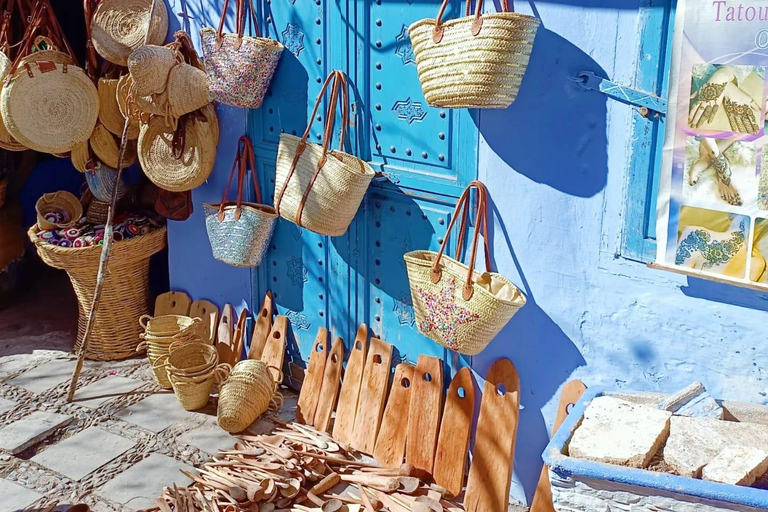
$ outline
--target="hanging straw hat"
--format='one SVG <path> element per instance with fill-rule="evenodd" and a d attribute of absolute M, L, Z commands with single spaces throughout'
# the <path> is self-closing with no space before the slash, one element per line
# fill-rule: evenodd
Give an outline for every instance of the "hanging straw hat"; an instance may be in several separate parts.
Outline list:
<path fill-rule="evenodd" d="M 91 24 L 93 45 L 97 52 L 108 61 L 125 67 L 128 62 L 128 58 L 132 51 L 145 44 L 163 44 L 167 33 L 169 20 L 164 0 L 101 0 L 94 13 Z M 148 26 L 150 11 L 153 11 L 151 27 Z M 148 27 L 149 33 L 147 38 Z"/>
<path fill-rule="evenodd" d="M 159 117 L 152 117 L 147 125 L 142 125 L 138 146 L 139 160 L 145 173 L 154 184 L 163 189 L 175 192 L 187 191 L 197 187 L 204 183 L 212 171 L 216 156 L 216 146 L 215 133 L 211 120 L 203 121 L 193 116 L 188 116 L 180 120 L 184 132 L 183 141 L 183 150 L 179 159 L 174 156 L 174 136 L 177 132 L 166 123 L 166 119 Z"/>
<path fill-rule="evenodd" d="M 97 158 L 109 167 L 114 168 L 118 168 L 119 150 L 119 145 L 113 134 L 102 125 L 97 125 L 92 134 L 90 140 L 90 144 L 94 154 Z M 128 143 L 124 157 L 124 167 L 132 165 L 136 160 L 135 146 Z"/>
<path fill-rule="evenodd" d="M 144 45 L 132 52 L 128 59 L 128 67 L 135 89 L 140 96 L 147 96 L 165 91 L 171 70 L 178 62 L 176 53 L 169 47 L 153 45 Z"/>
<path fill-rule="evenodd" d="M 121 112 L 118 102 L 117 93 L 119 79 L 112 79 L 100 78 L 98 85 L 99 99 L 100 103 L 99 120 L 110 132 L 120 137 L 124 127 L 125 118 Z M 139 128 L 138 122 L 133 122 L 129 125 L 128 136 L 129 139 L 134 140 L 138 138 Z"/>
<path fill-rule="evenodd" d="M 189 64 L 182 63 L 175 66 L 171 71 L 168 80 L 167 94 L 171 115 L 176 118 L 199 109 L 212 102 L 214 98 L 213 94 L 210 90 L 207 74 L 203 71 Z"/>
<path fill-rule="evenodd" d="M 27 65 L 17 70 L 3 88 L 0 111 L 9 133 L 21 144 L 37 151 L 58 154 L 67 153 L 89 138 L 95 126 L 98 117 L 99 105 L 97 89 L 82 69 L 75 66 L 41 61 Z"/>

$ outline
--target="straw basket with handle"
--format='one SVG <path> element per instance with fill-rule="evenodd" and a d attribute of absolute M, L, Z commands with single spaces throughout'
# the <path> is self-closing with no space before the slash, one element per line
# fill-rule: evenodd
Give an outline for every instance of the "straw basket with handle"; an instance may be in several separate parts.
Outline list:
<path fill-rule="evenodd" d="M 214 256 L 218 260 L 234 266 L 247 267 L 255 267 L 261 263 L 271 240 L 277 219 L 275 208 L 262 204 L 261 195 L 257 177 L 252 143 L 247 136 L 242 136 L 238 143 L 238 150 L 222 200 L 219 204 L 206 203 L 203 205 L 207 232 Z M 243 202 L 244 183 L 247 171 L 250 170 L 255 194 L 255 203 Z M 228 202 L 227 197 L 236 169 L 237 171 L 237 202 Z"/>
<path fill-rule="evenodd" d="M 321 235 L 340 236 L 346 232 L 364 197 L 374 173 L 371 167 L 361 159 L 343 152 L 349 113 L 346 76 L 340 71 L 332 71 L 326 80 L 316 101 L 306 130 L 301 138 L 283 133 L 280 137 L 276 167 L 275 208 L 281 217 Z M 308 137 L 322 99 L 330 84 L 333 84 L 327 113 L 325 119 L 325 127 L 321 145 L 309 142 Z M 341 98 L 342 119 L 339 150 L 329 150 L 339 98 Z"/>
<path fill-rule="evenodd" d="M 223 31 L 229 0 L 225 0 L 218 29 L 204 28 L 200 32 L 204 57 L 211 88 L 219 103 L 246 108 L 259 108 L 272 79 L 274 72 L 284 48 L 282 44 L 274 40 L 260 36 L 252 0 L 248 0 L 256 37 L 245 36 L 246 11 L 245 0 L 236 0 L 237 33 L 226 35 Z"/>
<path fill-rule="evenodd" d="M 447 230 L 449 234 L 457 219 L 461 217 L 456 254 L 461 254 L 470 206 L 469 196 L 472 189 L 477 190 L 478 200 L 470 259 L 468 266 L 444 254 L 449 238 L 445 236 L 439 252 L 423 250 L 409 252 L 404 255 L 418 329 L 423 334 L 445 347 L 467 355 L 475 355 L 481 352 L 527 301 L 518 288 L 502 275 L 491 271 L 490 246 L 487 234 L 487 190 L 480 181 L 473 181 L 465 190 L 459 200 Z M 484 238 L 486 271 L 481 273 L 475 270 L 479 233 L 482 229 Z"/>
<path fill-rule="evenodd" d="M 503 12 L 482 14 L 483 0 L 477 0 L 475 15 L 470 15 L 470 0 L 466 0 L 465 17 L 446 21 L 442 19 L 450 0 L 443 0 L 437 18 L 417 21 L 409 27 L 409 34 L 412 44 L 419 78 L 425 98 L 431 106 L 453 108 L 507 108 L 516 97 L 532 51 L 534 39 L 540 23 L 539 19 L 510 11 L 507 0 L 501 0 Z"/>
<path fill-rule="evenodd" d="M 83 213 L 83 208 L 79 199 L 71 193 L 67 191 L 58 191 L 56 192 L 43 194 L 37 201 L 35 206 L 37 215 L 37 224 L 41 229 L 50 230 L 70 227 L 75 225 L 82 217 Z M 51 222 L 45 217 L 50 214 L 54 214 L 59 219 L 55 222 Z"/>
<path fill-rule="evenodd" d="M 219 394 L 217 417 L 219 426 L 230 433 L 238 433 L 243 431 L 255 421 L 258 417 L 269 409 L 278 409 L 282 404 L 282 395 L 276 390 L 282 379 L 282 372 L 274 367 L 269 367 L 263 362 L 259 360 L 247 359 L 237 363 L 226 381 L 222 384 Z M 273 373 L 276 369 L 278 376 L 278 381 L 274 380 Z"/>

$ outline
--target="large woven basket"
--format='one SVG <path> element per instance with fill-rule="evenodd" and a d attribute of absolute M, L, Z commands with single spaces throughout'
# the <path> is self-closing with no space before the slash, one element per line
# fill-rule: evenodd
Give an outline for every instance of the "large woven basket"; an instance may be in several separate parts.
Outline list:
<path fill-rule="evenodd" d="M 150 257 L 166 247 L 166 228 L 163 227 L 131 239 L 113 242 L 108 272 L 105 277 L 101 298 L 100 308 L 96 316 L 86 358 L 94 360 L 118 360 L 133 356 L 140 342 L 138 318 L 148 312 L 148 277 Z M 27 233 L 43 261 L 52 267 L 65 270 L 71 281 L 78 300 L 79 314 L 78 335 L 75 351 L 79 349 L 87 322 L 87 315 L 92 303 L 102 247 L 65 248 L 49 244 L 40 239 L 38 226 L 33 226 Z"/>
<path fill-rule="evenodd" d="M 282 397 L 277 391 L 278 382 L 274 381 L 269 367 L 261 361 L 248 359 L 237 363 L 229 377 L 220 389 L 217 416 L 219 426 L 230 433 L 242 432 L 271 407 L 279 407 L 282 402 Z"/>
<path fill-rule="evenodd" d="M 301 138 L 287 134 L 282 134 L 279 142 L 276 169 L 275 196 L 275 208 L 281 217 L 322 235 L 341 236 L 346 232 L 364 197 L 374 173 L 371 167 L 361 159 L 343 152 L 348 116 L 347 80 L 341 71 L 332 71 L 326 80 L 317 99 L 306 130 Z M 332 82 L 333 87 L 325 120 L 325 135 L 322 146 L 308 141 L 310 129 L 326 90 Z M 339 149 L 330 151 L 329 147 L 339 96 L 342 102 L 342 122 Z"/>
<path fill-rule="evenodd" d="M 142 125 L 138 143 L 139 160 L 147 177 L 160 188 L 174 192 L 182 192 L 191 190 L 203 184 L 211 174 L 215 162 L 218 127 L 213 127 L 219 122 L 211 110 L 206 110 L 207 122 L 193 117 L 185 117 L 180 122 L 185 130 L 183 150 L 179 159 L 174 154 L 174 138 L 176 131 L 166 124 L 165 118 L 153 116 L 146 125 Z"/>
<path fill-rule="evenodd" d="M 448 240 L 447 235 L 438 253 L 424 250 L 407 252 L 404 257 L 418 330 L 423 334 L 445 347 L 466 355 L 475 355 L 483 350 L 527 301 L 518 288 L 502 275 L 490 271 L 491 263 L 487 226 L 487 193 L 483 184 L 475 180 L 463 193 L 452 216 L 448 229 L 449 234 L 457 219 L 461 218 L 456 254 L 461 254 L 468 216 L 470 189 L 477 188 L 479 196 L 470 263 L 466 265 L 444 254 Z M 479 233 L 482 229 L 484 237 L 486 272 L 479 272 L 474 269 L 477 253 Z"/>
<path fill-rule="evenodd" d="M 136 49 L 145 44 L 163 44 L 168 30 L 169 22 L 167 9 L 163 0 L 102 0 L 98 5 L 93 15 L 91 25 L 93 46 L 100 55 L 109 61 L 122 66 L 127 66 L 130 54 Z M 150 12 L 153 12 L 151 27 L 149 22 Z M 146 36 L 149 29 L 149 37 Z"/>
<path fill-rule="evenodd" d="M 248 1 L 256 37 L 244 35 L 246 16 L 246 6 L 244 1 L 236 1 L 236 11 L 237 29 L 236 33 L 223 33 L 229 0 L 225 0 L 218 29 L 204 28 L 200 31 L 203 53 L 211 88 L 218 102 L 242 108 L 260 108 L 284 48 L 282 44 L 274 40 L 259 36 L 258 23 L 252 0 Z"/>
<path fill-rule="evenodd" d="M 442 17 L 449 0 L 444 0 L 436 19 L 424 19 L 411 24 L 409 31 L 420 82 L 425 97 L 430 106 L 453 108 L 506 108 L 514 101 L 527 68 L 534 41 L 540 22 L 537 18 L 509 11 L 506 1 L 502 2 L 503 12 L 482 15 L 483 0 L 478 0 L 475 15 L 469 16 L 469 0 L 465 17 L 443 22 Z"/>
<path fill-rule="evenodd" d="M 0 109 L 7 130 L 20 144 L 40 152 L 59 154 L 67 153 L 89 138 L 97 121 L 99 108 L 98 90 L 81 68 L 45 61 L 41 61 L 23 67 L 16 71 L 2 89 L 2 102 Z"/>

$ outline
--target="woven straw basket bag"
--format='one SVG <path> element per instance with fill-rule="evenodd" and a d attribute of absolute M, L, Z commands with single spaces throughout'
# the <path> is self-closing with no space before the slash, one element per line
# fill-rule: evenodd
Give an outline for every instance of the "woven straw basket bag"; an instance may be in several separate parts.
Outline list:
<path fill-rule="evenodd" d="M 271 240 L 278 216 L 274 208 L 260 203 L 262 200 L 256 172 L 252 143 L 247 136 L 242 136 L 238 143 L 238 150 L 222 200 L 219 204 L 203 203 L 206 227 L 214 258 L 230 265 L 241 267 L 256 267 L 261 263 Z M 243 202 L 244 183 L 248 169 L 250 170 L 255 194 L 255 203 Z M 237 202 L 228 202 L 227 197 L 236 169 L 237 171 Z"/>
<path fill-rule="evenodd" d="M 282 402 L 282 397 L 277 391 L 278 382 L 274 381 L 271 370 L 276 370 L 280 374 L 279 378 L 282 382 L 282 373 L 277 369 L 268 366 L 262 361 L 249 359 L 238 362 L 233 369 L 229 377 L 220 388 L 217 416 L 219 426 L 230 433 L 240 433 L 249 426 L 262 414 L 271 408 L 278 408 Z"/>
<path fill-rule="evenodd" d="M 321 235 L 340 236 L 346 232 L 364 197 L 374 173 L 367 163 L 356 157 L 343 152 L 348 116 L 349 105 L 346 78 L 341 71 L 332 71 L 326 80 L 317 99 L 310 118 L 310 122 L 301 138 L 286 134 L 281 135 L 278 149 L 275 190 L 275 208 L 281 217 Z M 321 145 L 309 142 L 310 129 L 326 90 L 332 82 L 333 86 L 325 121 L 325 129 Z M 339 96 L 341 100 L 342 119 L 339 149 L 329 151 Z"/>
<path fill-rule="evenodd" d="M 154 116 L 141 129 L 138 144 L 139 160 L 146 176 L 160 188 L 174 192 L 182 192 L 191 190 L 203 184 L 211 174 L 215 161 L 218 135 L 217 118 L 214 110 L 205 108 L 205 121 L 193 115 L 182 117 L 176 130 L 169 126 L 165 118 Z"/>
<path fill-rule="evenodd" d="M 411 24 L 409 31 L 419 76 L 425 98 L 431 106 L 453 108 L 507 108 L 516 97 L 532 51 L 534 39 L 540 23 L 539 19 L 509 11 L 507 0 L 502 0 L 503 13 L 482 14 L 483 0 L 477 0 L 475 15 L 470 16 L 470 0 L 466 0 L 466 17 L 443 22 L 442 17 L 450 0 L 443 1 L 436 19 L 424 19 Z"/>
<path fill-rule="evenodd" d="M 198 110 L 213 101 L 214 97 L 209 87 L 207 75 L 204 71 L 186 63 L 179 63 L 170 72 L 168 80 L 167 93 L 170 113 L 173 118 L 178 118 L 185 114 Z"/>
<path fill-rule="evenodd" d="M 225 104 L 245 108 L 259 108 L 270 84 L 284 47 L 277 41 L 259 36 L 258 26 L 252 0 L 248 0 L 256 37 L 244 36 L 246 17 L 245 0 L 236 0 L 236 8 L 237 32 L 233 34 L 224 34 L 223 29 L 229 0 L 225 0 L 218 30 L 206 27 L 201 30 L 202 47 L 211 88 L 218 102 Z"/>
<path fill-rule="evenodd" d="M 468 355 L 475 355 L 481 352 L 526 302 L 525 297 L 516 286 L 500 274 L 491 271 L 490 248 L 487 233 L 487 192 L 482 182 L 474 181 L 466 189 L 459 200 L 447 230 L 449 234 L 457 219 L 462 218 L 457 246 L 457 254 L 461 253 L 468 219 L 470 191 L 474 188 L 479 194 L 470 261 L 468 266 L 444 254 L 448 240 L 447 234 L 438 253 L 423 250 L 406 253 L 404 257 L 409 280 L 414 310 L 419 331 L 446 348 Z M 482 228 L 484 238 L 486 271 L 481 273 L 475 270 L 479 232 Z"/>
<path fill-rule="evenodd" d="M 167 9 L 163 0 L 101 0 L 94 13 L 91 22 L 93 46 L 102 57 L 111 62 L 123 66 L 127 66 L 129 57 L 132 52 L 145 44 L 163 44 L 168 30 L 169 22 Z"/>

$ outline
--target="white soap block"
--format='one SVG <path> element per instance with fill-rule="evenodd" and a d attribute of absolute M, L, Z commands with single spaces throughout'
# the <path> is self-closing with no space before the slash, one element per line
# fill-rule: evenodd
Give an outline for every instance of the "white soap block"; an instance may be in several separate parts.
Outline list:
<path fill-rule="evenodd" d="M 702 475 L 703 479 L 711 481 L 735 485 L 749 486 L 768 471 L 768 451 L 760 449 L 740 446 L 729 446 L 723 450 L 708 464 L 703 468 Z"/>

